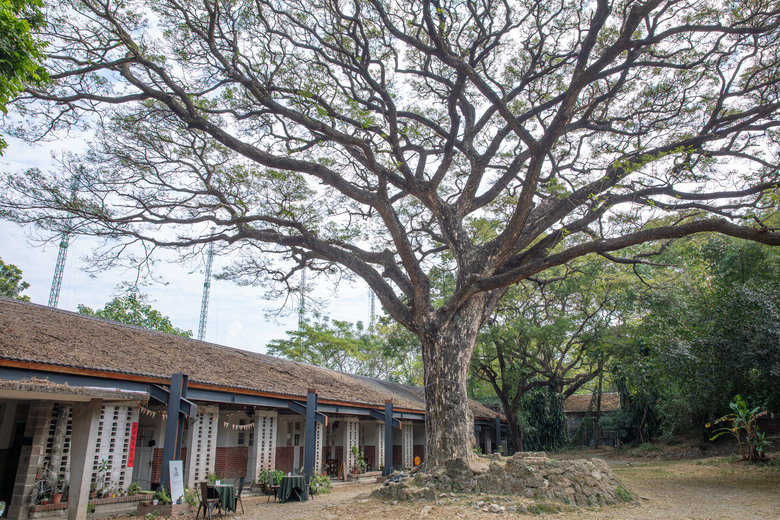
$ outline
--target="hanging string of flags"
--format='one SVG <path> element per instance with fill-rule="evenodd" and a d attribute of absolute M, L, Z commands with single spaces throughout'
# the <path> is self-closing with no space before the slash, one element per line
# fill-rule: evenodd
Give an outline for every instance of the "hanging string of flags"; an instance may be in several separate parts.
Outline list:
<path fill-rule="evenodd" d="M 143 406 L 139 405 L 139 409 L 141 414 L 153 418 L 159 415 L 163 418 L 161 419 L 166 419 L 167 417 L 167 412 L 164 411 L 160 412 L 156 412 L 149 409 Z"/>
<path fill-rule="evenodd" d="M 226 428 L 232 428 L 233 430 L 244 431 L 252 429 L 256 426 L 254 422 L 247 424 L 243 425 L 239 424 L 232 424 L 224 420 L 223 425 Z"/>

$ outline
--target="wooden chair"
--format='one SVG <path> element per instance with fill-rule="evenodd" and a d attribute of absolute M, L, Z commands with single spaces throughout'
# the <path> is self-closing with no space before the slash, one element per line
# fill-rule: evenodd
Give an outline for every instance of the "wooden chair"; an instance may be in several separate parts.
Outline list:
<path fill-rule="evenodd" d="M 212 498 L 209 497 L 209 491 L 208 482 L 200 482 L 200 502 L 196 516 L 196 520 L 199 518 L 200 511 L 203 510 L 205 519 L 207 515 L 209 519 L 213 519 L 213 512 L 215 508 L 218 510 L 220 517 L 222 517 L 221 505 L 218 497 Z"/>
<path fill-rule="evenodd" d="M 245 482 L 245 477 L 241 476 L 236 484 L 236 495 L 235 497 L 236 501 L 236 505 L 240 504 L 241 506 L 242 514 L 244 514 L 243 506 L 242 502 L 241 497 L 242 490 Z"/>

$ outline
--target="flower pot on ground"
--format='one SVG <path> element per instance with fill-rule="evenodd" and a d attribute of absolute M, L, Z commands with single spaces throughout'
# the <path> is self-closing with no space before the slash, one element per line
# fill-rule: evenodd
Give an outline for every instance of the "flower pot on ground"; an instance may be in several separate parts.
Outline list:
<path fill-rule="evenodd" d="M 52 496 L 52 503 L 56 505 L 60 503 L 63 495 L 61 494 L 63 493 L 54 493 Z"/>

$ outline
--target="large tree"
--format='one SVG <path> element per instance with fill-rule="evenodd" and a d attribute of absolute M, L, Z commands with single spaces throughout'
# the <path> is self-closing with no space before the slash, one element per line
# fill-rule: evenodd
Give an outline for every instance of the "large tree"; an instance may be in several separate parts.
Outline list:
<path fill-rule="evenodd" d="M 27 113 L 27 137 L 55 136 L 78 125 L 95 125 L 98 140 L 88 155 L 64 161 L 59 175 L 34 171 L 8 179 L 1 204 L 17 221 L 146 243 L 148 253 L 161 246 L 189 251 L 212 241 L 240 250 L 239 261 L 227 274 L 260 283 L 269 279 L 288 284 L 295 269 L 350 272 L 366 281 L 391 316 L 419 337 L 423 354 L 426 401 L 426 463 L 430 468 L 455 458 L 471 458 L 474 431 L 466 393 L 468 366 L 478 332 L 508 286 L 587 254 L 602 254 L 629 262 L 619 251 L 633 245 L 709 231 L 780 245 L 780 234 L 755 215 L 777 202 L 780 8 L 776 0 L 749 0 L 740 4 L 699 0 L 585 1 L 221 0 L 86 0 L 57 2 L 48 12 L 49 65 L 54 83 L 45 90 L 29 89 L 17 105 Z M 453 291 L 440 299 L 430 273 L 449 273 Z M 77 173 L 82 189 L 76 198 L 69 197 L 70 177 Z"/>

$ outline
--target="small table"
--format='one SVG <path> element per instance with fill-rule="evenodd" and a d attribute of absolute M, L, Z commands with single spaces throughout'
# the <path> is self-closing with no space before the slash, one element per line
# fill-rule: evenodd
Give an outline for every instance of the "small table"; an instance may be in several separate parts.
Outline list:
<path fill-rule="evenodd" d="M 305 477 L 301 476 L 284 476 L 281 481 L 279 491 L 279 498 L 281 503 L 284 503 L 292 501 L 308 501 L 308 487 L 306 484 Z"/>
<path fill-rule="evenodd" d="M 218 485 L 214 485 L 213 487 L 218 496 L 222 510 L 236 512 L 236 497 L 235 499 L 236 490 L 234 484 L 222 484 Z"/>

